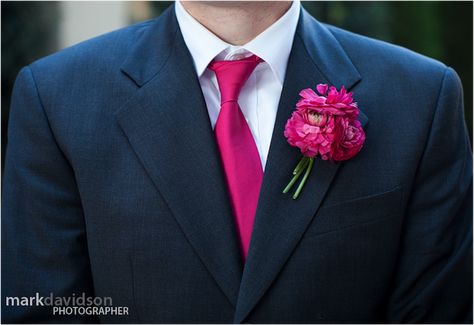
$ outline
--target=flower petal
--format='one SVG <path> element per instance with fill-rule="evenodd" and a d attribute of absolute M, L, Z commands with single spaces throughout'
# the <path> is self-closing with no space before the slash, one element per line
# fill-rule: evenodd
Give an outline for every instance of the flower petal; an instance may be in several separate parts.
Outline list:
<path fill-rule="evenodd" d="M 326 84 L 318 84 L 316 87 L 316 88 L 319 93 L 319 94 L 324 95 L 327 93 L 328 89 L 328 85 Z"/>

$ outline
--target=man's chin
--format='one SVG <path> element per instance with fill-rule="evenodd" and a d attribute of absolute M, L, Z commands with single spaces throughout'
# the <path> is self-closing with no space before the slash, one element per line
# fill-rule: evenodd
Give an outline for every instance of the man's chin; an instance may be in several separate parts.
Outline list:
<path fill-rule="evenodd" d="M 254 1 L 250 0 L 246 1 L 242 1 L 181 1 L 184 2 L 193 2 L 197 3 L 211 7 L 228 8 L 239 8 L 253 4 L 257 4 L 261 1 Z"/>

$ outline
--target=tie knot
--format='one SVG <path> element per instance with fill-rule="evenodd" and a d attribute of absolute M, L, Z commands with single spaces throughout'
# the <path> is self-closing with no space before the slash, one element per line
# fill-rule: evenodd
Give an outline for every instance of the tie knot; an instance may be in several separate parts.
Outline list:
<path fill-rule="evenodd" d="M 221 95 L 221 104 L 230 101 L 237 101 L 241 90 L 243 86 L 257 65 L 264 60 L 255 55 L 239 60 L 223 61 L 213 61 L 209 64 L 209 68 L 215 72 Z"/>

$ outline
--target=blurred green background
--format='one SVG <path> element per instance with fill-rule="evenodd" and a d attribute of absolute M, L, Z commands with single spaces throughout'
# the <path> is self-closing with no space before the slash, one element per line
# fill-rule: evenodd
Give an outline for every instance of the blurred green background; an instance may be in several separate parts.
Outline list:
<path fill-rule="evenodd" d="M 441 2 L 427 1 L 384 2 L 380 1 L 348 1 L 305 1 L 301 4 L 319 20 L 360 34 L 394 43 L 439 60 L 455 69 L 463 82 L 465 97 L 465 114 L 471 137 L 472 137 L 473 45 L 473 3 L 450 1 Z M 1 75 L 2 135 L 2 171 L 5 146 L 10 96 L 14 80 L 20 68 L 41 57 L 56 51 L 65 45 L 60 40 L 64 26 L 64 21 L 68 16 L 63 13 L 66 2 L 9 1 L 1 3 L 1 19 L 2 71 Z M 126 3 L 124 23 L 127 24 L 157 16 L 173 2 L 152 2 L 137 1 Z M 84 14 L 88 17 L 101 14 L 91 9 Z M 93 6 L 92 2 L 83 2 L 83 6 Z M 103 17 L 112 18 L 113 10 Z M 113 6 L 115 2 L 109 2 L 109 6 Z M 97 34 L 104 32 L 98 29 Z M 83 27 L 79 26 L 73 28 L 79 29 Z M 78 10 L 73 8 L 68 11 Z"/>

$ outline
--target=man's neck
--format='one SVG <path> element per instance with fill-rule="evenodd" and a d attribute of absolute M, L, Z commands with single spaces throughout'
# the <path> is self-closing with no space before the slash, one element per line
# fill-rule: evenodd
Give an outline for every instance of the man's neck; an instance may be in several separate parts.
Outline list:
<path fill-rule="evenodd" d="M 280 18 L 291 7 L 291 1 L 182 1 L 181 3 L 187 12 L 192 16 L 200 23 L 217 36 L 224 41 L 233 45 L 244 45 L 256 37 Z"/>

